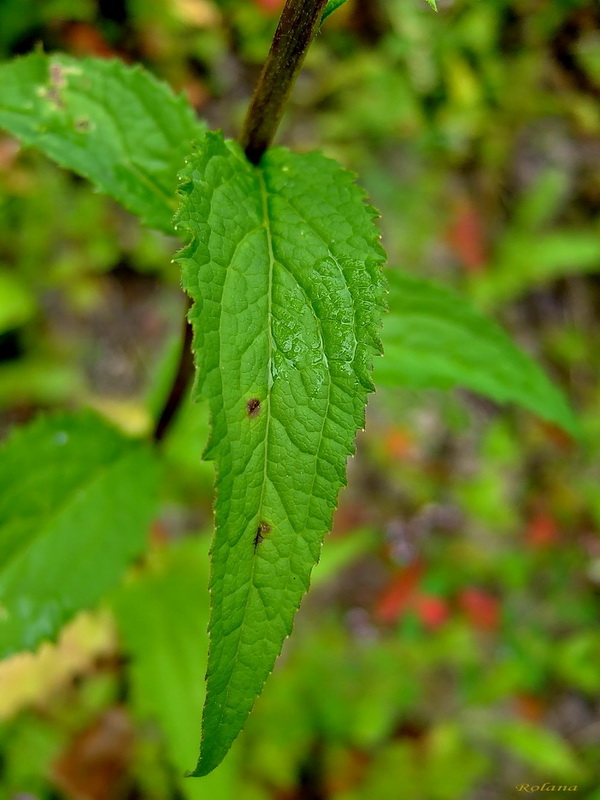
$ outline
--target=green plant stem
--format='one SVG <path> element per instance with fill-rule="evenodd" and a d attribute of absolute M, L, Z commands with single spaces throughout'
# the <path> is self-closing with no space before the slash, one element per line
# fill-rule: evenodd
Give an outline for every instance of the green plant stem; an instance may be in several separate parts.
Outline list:
<path fill-rule="evenodd" d="M 304 60 L 308 48 L 320 25 L 323 11 L 328 0 L 287 0 L 274 36 L 271 47 L 249 107 L 240 136 L 240 142 L 250 162 L 257 165 L 265 151 L 271 144 L 281 119 L 288 98 Z"/>

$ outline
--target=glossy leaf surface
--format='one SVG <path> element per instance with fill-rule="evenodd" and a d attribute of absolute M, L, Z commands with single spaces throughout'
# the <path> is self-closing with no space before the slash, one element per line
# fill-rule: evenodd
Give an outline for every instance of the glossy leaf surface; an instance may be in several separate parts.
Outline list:
<path fill-rule="evenodd" d="M 379 351 L 378 325 L 384 301 L 380 266 L 383 259 L 373 215 L 348 173 L 320 154 L 294 155 L 283 149 L 268 150 L 258 169 L 249 164 L 236 144 L 224 141 L 220 134 L 209 134 L 182 174 L 183 204 L 176 224 L 193 235 L 192 241 L 179 255 L 185 288 L 196 302 L 190 315 L 194 328 L 198 375 L 196 392 L 210 401 L 212 432 L 205 457 L 217 461 L 216 534 L 212 552 L 210 650 L 201 757 L 195 774 L 205 775 L 221 761 L 245 720 L 291 628 L 294 614 L 309 584 L 311 569 L 318 559 L 323 536 L 329 529 L 357 428 L 363 425 L 373 354 Z"/>

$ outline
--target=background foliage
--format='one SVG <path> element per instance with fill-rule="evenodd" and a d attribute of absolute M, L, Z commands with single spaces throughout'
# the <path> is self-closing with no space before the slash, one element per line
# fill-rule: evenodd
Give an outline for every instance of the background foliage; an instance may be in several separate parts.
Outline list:
<path fill-rule="evenodd" d="M 391 264 L 469 294 L 475 306 L 488 309 L 567 390 L 580 415 L 584 445 L 523 411 L 501 408 L 468 393 L 382 387 L 373 398 L 337 517 L 291 639 L 234 750 L 220 768 L 203 781 L 182 778 L 196 758 L 206 642 L 208 541 L 212 498 L 212 468 L 198 460 L 207 435 L 206 408 L 186 405 L 164 445 L 168 461 L 148 551 L 95 613 L 78 616 L 55 645 L 44 645 L 36 655 L 16 655 L 0 666 L 0 787 L 9 800 L 155 800 L 189 798 L 272 800 L 396 800 L 402 786 L 422 800 L 493 800 L 511 796 L 518 784 L 577 784 L 579 797 L 598 798 L 600 749 L 599 506 L 598 360 L 600 145 L 600 12 L 584 0 L 460 0 L 440 4 L 439 14 L 413 0 L 352 0 L 329 19 L 306 61 L 279 139 L 299 150 L 320 148 L 359 174 L 381 216 L 381 228 Z M 176 360 L 184 303 L 172 258 L 174 239 L 142 229 L 126 211 L 4 135 L 0 140 L 0 420 L 3 432 L 45 410 L 89 404 L 126 431 L 145 432 L 160 406 Z M 165 0 L 107 3 L 90 0 L 5 0 L 0 11 L 0 48 L 3 60 L 43 42 L 44 49 L 138 60 L 188 96 L 204 120 L 235 136 L 276 22 L 279 0 Z"/>

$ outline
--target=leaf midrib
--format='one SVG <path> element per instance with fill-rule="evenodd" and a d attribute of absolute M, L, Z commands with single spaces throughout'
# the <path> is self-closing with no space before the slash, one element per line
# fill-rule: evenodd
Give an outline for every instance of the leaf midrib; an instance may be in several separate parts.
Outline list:
<path fill-rule="evenodd" d="M 313 308 L 304 288 L 295 275 L 275 258 L 268 203 L 269 192 L 263 172 L 259 167 L 255 171 L 260 193 L 263 222 L 260 226 L 265 228 L 269 259 L 268 308 L 269 343 L 268 358 L 268 391 L 265 400 L 267 416 L 265 434 L 263 479 L 260 498 L 257 507 L 257 518 L 261 523 L 266 486 L 269 479 L 268 473 L 269 457 L 269 440 L 272 416 L 271 409 L 272 370 L 273 352 L 275 348 L 273 336 L 273 281 L 275 264 L 279 263 L 285 271 L 289 273 L 299 287 L 313 313 L 319 329 L 320 338 L 327 367 L 328 377 L 328 389 L 327 406 L 321 426 L 317 454 L 320 456 L 326 422 L 329 413 L 332 380 L 330 375 L 321 321 Z M 249 607 L 248 599 L 252 590 L 257 588 L 254 582 L 255 569 L 260 550 L 253 551 L 251 571 L 248 581 L 248 589 L 241 622 L 239 627 L 235 652 L 232 659 L 234 666 L 238 661 L 243 631 Z M 227 686 L 218 725 L 222 723 L 224 712 L 228 707 L 229 696 L 232 683 L 230 679 Z M 313 493 L 318 470 L 317 463 L 311 486 L 310 497 Z M 311 507 L 307 504 L 307 516 L 304 524 L 306 527 Z M 235 672 L 235 665 L 230 675 Z M 330 255 L 335 258 L 329 249 Z"/>
<path fill-rule="evenodd" d="M 268 202 L 268 192 L 261 169 L 256 167 L 255 173 L 261 197 L 261 207 L 263 222 L 259 227 L 264 227 L 266 235 L 269 259 L 268 304 L 267 308 L 268 322 L 268 358 L 267 395 L 265 399 L 266 426 L 265 433 L 263 478 L 260 499 L 257 505 L 259 525 L 262 520 L 262 509 L 264 501 L 265 489 L 268 478 L 268 460 L 271 413 L 272 363 L 274 349 L 272 323 L 273 287 L 273 275 L 275 263 L 271 228 L 269 223 Z M 246 621 L 249 605 L 248 599 L 253 589 L 257 588 L 254 581 L 256 563 L 259 552 L 258 548 L 253 551 L 251 570 L 248 582 L 248 588 L 241 621 L 237 631 L 237 639 L 235 652 L 232 658 L 233 667 L 230 674 L 233 675 L 237 667 L 243 631 Z M 224 713 L 228 706 L 229 696 L 232 684 L 231 678 L 228 682 L 218 721 L 217 728 L 222 724 Z"/>
<path fill-rule="evenodd" d="M 274 346 L 272 321 L 273 317 L 272 309 L 273 303 L 273 277 L 275 262 L 272 233 L 269 221 L 268 198 L 268 192 L 262 170 L 256 169 L 257 177 L 260 189 L 262 209 L 265 231 L 267 239 L 269 258 L 268 299 L 268 364 L 267 387 L 267 415 L 265 435 L 265 451 L 263 481 L 259 506 L 259 517 L 262 516 L 262 508 L 264 500 L 265 488 L 268 476 L 267 472 L 270 428 L 272 416 L 271 412 L 272 368 Z M 253 580 L 256 553 L 255 551 L 253 562 L 251 580 Z"/>

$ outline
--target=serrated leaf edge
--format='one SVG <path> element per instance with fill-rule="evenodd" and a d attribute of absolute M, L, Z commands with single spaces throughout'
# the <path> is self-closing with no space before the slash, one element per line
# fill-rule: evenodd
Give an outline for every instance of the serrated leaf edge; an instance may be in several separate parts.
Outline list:
<path fill-rule="evenodd" d="M 266 206 L 267 191 L 259 162 L 256 167 L 247 160 L 236 142 L 225 139 L 221 131 L 207 131 L 202 141 L 196 143 L 192 150 L 197 153 L 205 143 L 216 142 L 223 142 L 245 168 L 254 168 L 258 174 L 263 200 L 263 213 L 264 223 L 267 228 L 272 265 L 272 236 L 268 230 L 268 214 Z M 314 151 L 338 169 L 345 183 L 352 186 L 362 204 L 366 213 L 373 223 L 379 217 L 379 213 L 367 200 L 366 192 L 356 181 L 356 175 L 340 166 L 337 162 L 318 151 Z M 190 241 L 173 257 L 176 262 L 185 258 L 193 251 L 197 235 L 183 214 L 181 206 L 174 218 L 174 228 L 178 231 L 182 229 L 191 233 Z M 211 763 L 205 764 L 203 756 L 206 737 L 203 729 L 200 754 L 196 768 L 188 774 L 195 777 L 201 777 L 212 771 L 219 764 Z M 373 225 L 373 233 L 369 244 L 376 254 L 376 259 L 380 269 L 386 260 L 386 254 L 381 244 L 381 235 Z M 189 156 L 184 167 L 180 172 L 178 193 L 183 200 L 186 193 L 186 185 L 190 184 L 192 179 Z M 383 323 L 381 318 L 379 321 L 372 320 L 373 326 L 378 329 L 377 339 L 371 343 L 372 356 L 381 355 L 383 351 L 380 333 Z M 389 292 L 383 273 L 380 276 L 378 300 L 382 311 L 388 311 L 386 296 Z M 211 410 L 210 415 L 210 425 L 211 431 L 208 444 L 203 457 L 207 459 L 216 461 L 217 455 L 212 445 L 213 423 Z M 213 511 L 216 506 L 219 481 L 219 472 L 217 462 L 215 468 L 215 490 L 213 502 Z M 356 436 L 354 436 L 351 447 L 345 448 L 346 458 L 354 456 L 356 451 Z M 279 650 L 279 654 L 293 629 L 294 618 L 293 616 Z M 254 703 L 260 695 L 269 676 L 273 670 L 273 666 L 263 680 L 255 697 Z M 311 569 L 319 562 L 326 531 L 319 542 L 319 551 Z M 194 391 L 198 396 L 203 396 L 198 374 Z M 213 566 L 211 558 L 209 593 L 212 597 L 213 577 Z M 371 379 L 369 386 L 361 384 L 367 394 L 373 392 L 375 387 Z M 364 429 L 366 406 L 363 406 L 361 423 L 356 430 Z M 192 296 L 193 304 L 187 317 L 191 320 L 196 301 Z M 340 489 L 347 485 L 347 474 L 345 470 Z M 197 331 L 194 329 L 194 353 L 197 354 L 196 339 Z M 211 612 L 211 620 L 209 624 L 209 634 L 215 622 Z M 339 507 L 339 491 L 333 513 Z M 310 577 L 302 595 L 308 591 L 310 584 Z M 278 147 L 279 151 L 290 152 L 288 148 Z M 302 597 L 296 607 L 296 612 L 301 604 Z M 272 267 L 269 274 L 272 282 Z M 265 470 L 268 461 L 265 457 Z M 245 603 L 244 614 L 248 607 Z M 270 339 L 272 343 L 272 328 Z M 272 302 L 271 295 L 268 302 Z M 250 577 L 249 587 L 252 581 Z"/>

